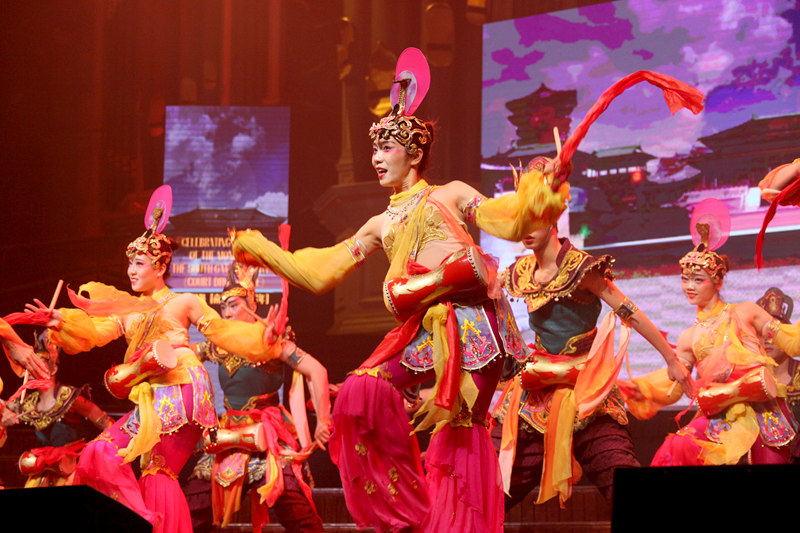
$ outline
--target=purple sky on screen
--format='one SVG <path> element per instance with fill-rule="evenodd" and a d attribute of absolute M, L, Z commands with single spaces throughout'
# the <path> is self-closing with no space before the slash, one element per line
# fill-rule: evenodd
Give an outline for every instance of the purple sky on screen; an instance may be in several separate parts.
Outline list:
<path fill-rule="evenodd" d="M 504 102 L 531 94 L 543 83 L 553 89 L 576 89 L 578 104 L 572 114 L 573 129 L 604 90 L 621 77 L 637 70 L 650 70 L 673 76 L 701 89 L 707 94 L 706 111 L 697 116 L 683 110 L 672 118 L 659 90 L 642 83 L 618 97 L 590 131 L 580 148 L 586 150 L 641 143 L 645 151 L 662 157 L 690 149 L 698 137 L 739 125 L 754 116 L 768 116 L 800 111 L 800 18 L 795 0 L 684 0 L 675 3 L 656 0 L 625 0 L 491 24 L 484 26 L 483 156 L 506 151 L 517 136 L 508 121 Z"/>

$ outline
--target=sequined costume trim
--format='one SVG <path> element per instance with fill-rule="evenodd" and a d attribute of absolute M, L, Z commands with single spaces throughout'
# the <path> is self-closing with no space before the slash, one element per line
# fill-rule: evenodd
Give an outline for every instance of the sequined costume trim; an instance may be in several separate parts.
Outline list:
<path fill-rule="evenodd" d="M 54 396 L 55 402 L 53 406 L 45 411 L 38 411 L 37 406 L 40 394 L 38 390 L 29 391 L 22 404 L 19 414 L 20 420 L 32 426 L 41 431 L 62 420 L 69 412 L 74 403 L 82 394 L 88 397 L 88 387 L 78 388 L 66 385 L 59 384 L 57 393 Z"/>
<path fill-rule="evenodd" d="M 583 251 L 576 248 L 566 239 L 562 239 L 561 245 L 556 262 L 559 266 L 557 274 L 551 281 L 541 284 L 534 281 L 534 274 L 537 268 L 535 255 L 528 255 L 520 258 L 508 268 L 505 278 L 505 288 L 510 296 L 525 299 L 529 312 L 534 312 L 552 300 L 557 300 L 570 297 L 577 300 L 580 295 L 576 293 L 583 278 L 588 271 L 596 268 L 606 279 L 613 280 L 611 269 L 615 259 L 607 254 L 596 258 Z"/>

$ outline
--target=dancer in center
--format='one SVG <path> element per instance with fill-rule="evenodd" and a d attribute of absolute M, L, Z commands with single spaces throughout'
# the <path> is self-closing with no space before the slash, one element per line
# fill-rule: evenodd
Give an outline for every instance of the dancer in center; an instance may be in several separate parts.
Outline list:
<path fill-rule="evenodd" d="M 526 349 L 496 278 L 496 264 L 475 245 L 465 229 L 467 221 L 500 238 L 518 241 L 535 229 L 554 224 L 568 200 L 568 185 L 564 182 L 554 190 L 541 171 L 523 175 L 518 192 L 490 200 L 462 181 L 454 181 L 439 187 L 429 185 L 423 178 L 433 142 L 433 126 L 412 115 L 423 95 L 408 94 L 403 80 L 393 112 L 369 128 L 373 144 L 372 162 L 380 185 L 393 190 L 387 210 L 369 219 L 353 237 L 333 247 L 285 252 L 255 231 L 238 232 L 232 247 L 238 260 L 267 267 L 299 287 L 319 294 L 335 286 L 376 251 L 383 248 L 391 262 L 384 284 L 384 301 L 401 324 L 390 332 L 370 357 L 345 382 L 334 405 L 334 433 L 329 444 L 331 455 L 340 470 L 348 508 L 360 527 L 371 526 L 381 531 L 419 530 L 430 531 L 502 531 L 503 499 L 497 459 L 486 425 L 489 405 L 504 366 L 505 355 L 522 360 Z M 418 446 L 403 405 L 401 391 L 436 376 L 433 392 L 417 414 L 417 429 L 434 428 L 426 457 L 427 491 Z M 412 48 L 400 57 L 398 72 L 406 54 L 422 56 Z M 420 87 L 420 72 L 415 72 Z"/>

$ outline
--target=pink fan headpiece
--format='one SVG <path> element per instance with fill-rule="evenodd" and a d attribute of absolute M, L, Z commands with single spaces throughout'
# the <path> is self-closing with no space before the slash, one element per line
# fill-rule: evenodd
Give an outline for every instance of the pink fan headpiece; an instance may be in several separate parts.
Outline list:
<path fill-rule="evenodd" d="M 372 124 L 369 131 L 370 136 L 373 140 L 393 137 L 404 146 L 409 155 L 413 155 L 424 145 L 428 144 L 432 138 L 431 133 L 425 123 L 412 114 L 422 102 L 430 86 L 430 70 L 424 55 L 419 49 L 411 47 L 404 50 L 398 59 L 394 83 L 390 96 L 392 107 L 392 112 L 378 122 Z"/>
<path fill-rule="evenodd" d="M 708 198 L 699 203 L 693 210 L 690 229 L 695 246 L 693 250 L 686 254 L 679 262 L 682 269 L 696 270 L 701 269 L 705 271 L 713 278 L 722 278 L 727 273 L 729 266 L 726 258 L 718 254 L 713 250 L 719 249 L 727 240 L 730 230 L 730 214 L 726 205 L 720 200 L 713 198 Z"/>
<path fill-rule="evenodd" d="M 162 185 L 153 192 L 145 215 L 144 222 L 146 230 L 142 235 L 128 245 L 126 254 L 130 259 L 138 254 L 144 254 L 156 268 L 163 264 L 169 264 L 172 257 L 172 245 L 170 239 L 161 233 L 168 221 L 172 203 L 172 188 L 168 185 Z"/>

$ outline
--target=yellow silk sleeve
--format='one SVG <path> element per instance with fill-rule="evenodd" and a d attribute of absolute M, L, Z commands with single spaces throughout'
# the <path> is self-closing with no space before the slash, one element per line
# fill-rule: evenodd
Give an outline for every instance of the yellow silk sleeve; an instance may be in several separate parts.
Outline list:
<path fill-rule="evenodd" d="M 796 357 L 800 356 L 800 323 L 796 324 L 781 324 L 775 333 L 772 341 L 774 345 L 791 357 Z"/>
<path fill-rule="evenodd" d="M 234 255 L 238 261 L 268 268 L 294 285 L 316 294 L 321 294 L 330 290 L 350 274 L 359 265 L 345 241 L 331 247 L 319 249 L 315 248 L 306 248 L 291 252 L 285 251 L 267 239 L 257 230 L 238 231 L 232 245 Z"/>
<path fill-rule="evenodd" d="M 281 338 L 275 343 L 264 342 L 264 334 L 266 327 L 262 322 L 247 322 L 236 320 L 224 320 L 200 298 L 205 313 L 197 325 L 198 329 L 208 340 L 224 350 L 235 354 L 254 362 L 264 362 L 279 358 L 281 350 Z"/>
<path fill-rule="evenodd" d="M 633 382 L 637 385 L 642 398 L 638 399 L 626 396 L 625 400 L 631 414 L 638 419 L 643 420 L 650 419 L 663 407 L 675 403 L 681 398 L 683 391 L 681 385 L 669 379 L 667 369 L 664 368 L 634 379 Z"/>
<path fill-rule="evenodd" d="M 497 198 L 486 198 L 475 209 L 474 221 L 479 228 L 497 237 L 512 241 L 521 241 L 534 230 L 549 227 L 556 224 L 561 214 L 566 208 L 570 198 L 568 182 L 562 183 L 554 193 L 547 178 L 543 172 L 543 165 L 534 165 L 533 168 L 527 169 L 521 174 L 516 193 L 507 194 Z"/>
<path fill-rule="evenodd" d="M 63 319 L 56 329 L 51 329 L 49 333 L 50 341 L 59 346 L 68 354 L 75 354 L 87 351 L 93 348 L 102 346 L 120 337 L 123 333 L 122 323 L 115 317 L 94 317 L 79 309 L 63 308 L 59 310 Z"/>

